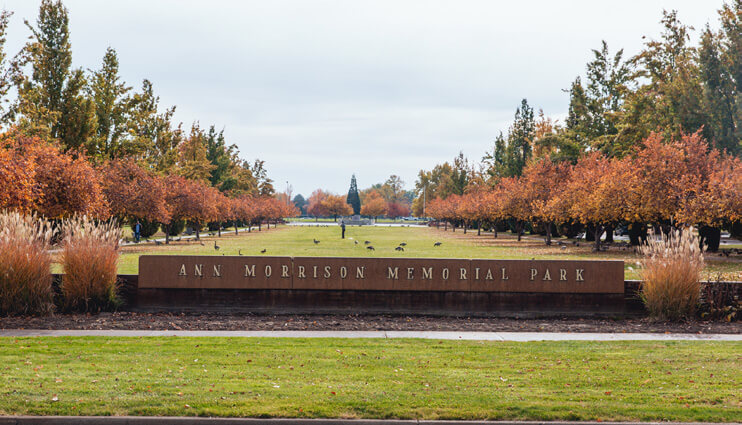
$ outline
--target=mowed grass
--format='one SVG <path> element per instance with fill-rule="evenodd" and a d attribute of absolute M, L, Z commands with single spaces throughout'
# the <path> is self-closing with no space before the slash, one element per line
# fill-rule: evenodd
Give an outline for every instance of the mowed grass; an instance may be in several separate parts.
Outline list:
<path fill-rule="evenodd" d="M 71 337 L 7 338 L 0 338 L 0 415 L 179 415 L 322 418 L 509 419 L 544 420 L 739 421 L 742 416 L 742 343 L 732 342 L 495 342 L 412 340 L 146 337 L 142 338 Z"/>
<path fill-rule="evenodd" d="M 455 231 L 421 227 L 380 227 L 367 226 L 346 228 L 346 239 L 340 239 L 340 227 L 320 224 L 316 227 L 294 226 L 283 225 L 258 232 L 240 232 L 239 236 L 232 231 L 223 232 L 221 237 L 202 237 L 203 245 L 193 240 L 176 242 L 166 245 L 143 244 L 123 247 L 118 271 L 124 274 L 136 274 L 138 270 L 138 257 L 143 254 L 178 255 L 236 255 L 240 252 L 245 255 L 364 257 L 437 258 L 558 259 L 580 259 L 585 260 L 612 259 L 625 260 L 625 278 L 638 279 L 637 262 L 640 258 L 632 252 L 615 249 L 607 252 L 592 253 L 590 243 L 582 242 L 577 246 L 568 241 L 564 249 L 556 244 L 546 247 L 541 237 L 527 235 L 519 243 L 512 234 L 501 234 L 495 239 L 491 234 L 478 236 L 474 230 L 464 234 L 462 228 Z M 742 280 L 742 260 L 716 260 L 717 257 L 709 257 L 712 261 L 707 262 L 707 278 L 715 279 L 719 273 L 724 280 Z M 394 250 L 402 241 L 407 244 L 402 252 Z M 366 248 L 366 239 L 375 247 L 373 251 Z M 214 249 L 214 241 L 221 247 L 218 251 Z M 434 242 L 442 242 L 441 246 L 435 247 Z M 320 240 L 319 244 L 314 244 L 313 239 Z"/>

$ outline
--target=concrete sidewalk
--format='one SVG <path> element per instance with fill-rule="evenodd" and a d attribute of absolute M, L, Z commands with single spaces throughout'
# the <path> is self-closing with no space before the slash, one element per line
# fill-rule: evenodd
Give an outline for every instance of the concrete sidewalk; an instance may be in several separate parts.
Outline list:
<path fill-rule="evenodd" d="M 0 337 L 73 336 L 134 337 L 169 336 L 192 337 L 259 337 L 282 338 L 368 338 L 391 339 L 405 338 L 447 340 L 519 341 L 682 341 L 742 341 L 742 334 L 697 334 L 669 333 L 665 334 L 655 333 L 552 333 L 530 332 L 460 332 L 438 331 L 203 331 L 171 330 L 51 330 L 2 329 L 0 333 Z"/>
<path fill-rule="evenodd" d="M 583 422 L 569 421 L 504 421 L 430 420 L 397 420 L 393 419 L 383 420 L 349 419 L 304 419 L 238 418 L 177 417 L 170 417 L 100 416 L 74 417 L 52 416 L 0 416 L 0 425 L 71 424 L 96 425 L 140 425 L 147 424 L 200 425 L 208 424 L 233 425 L 651 425 L 669 424 L 666 422 L 603 422 L 587 421 Z M 670 422 L 674 425 L 700 425 L 705 423 Z"/>

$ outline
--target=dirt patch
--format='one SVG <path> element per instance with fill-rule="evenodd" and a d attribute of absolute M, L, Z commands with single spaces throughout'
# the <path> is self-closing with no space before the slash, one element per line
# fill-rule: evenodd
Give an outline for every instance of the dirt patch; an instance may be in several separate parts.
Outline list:
<path fill-rule="evenodd" d="M 522 319 L 373 315 L 267 315 L 245 314 L 181 314 L 120 312 L 94 315 L 68 314 L 45 317 L 10 317 L 0 318 L 0 329 L 86 329 L 91 330 L 114 329 L 147 330 L 353 330 L 357 331 L 380 330 L 437 331 L 543 332 L 597 332 L 630 333 L 644 332 L 653 333 L 715 333 L 742 334 L 742 321 L 733 323 L 696 321 L 681 323 L 652 322 L 647 319 L 610 320 L 606 319 Z"/>

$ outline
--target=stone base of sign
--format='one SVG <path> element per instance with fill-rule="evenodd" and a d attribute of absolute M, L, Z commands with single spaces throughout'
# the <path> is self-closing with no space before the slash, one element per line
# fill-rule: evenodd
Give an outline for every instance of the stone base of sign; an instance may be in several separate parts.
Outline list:
<path fill-rule="evenodd" d="M 472 316 L 529 318 L 544 317 L 617 317 L 638 316 L 647 314 L 638 296 L 640 282 L 635 280 L 624 281 L 624 294 L 494 293 L 465 292 L 375 291 L 275 290 L 153 289 L 138 288 L 138 275 L 119 275 L 119 293 L 123 300 L 122 311 L 154 312 L 215 312 L 238 313 L 293 314 L 406 314 L 448 316 Z M 742 298 L 742 282 L 723 282 L 732 293 L 732 297 Z M 60 282 L 60 275 L 54 275 L 56 288 Z"/>
<path fill-rule="evenodd" d="M 292 314 L 403 314 L 508 317 L 546 317 L 553 316 L 611 317 L 641 314 L 644 307 L 627 300 L 624 294 L 571 294 L 498 292 L 382 291 L 332 290 L 240 290 L 218 289 L 148 289 L 139 289 L 129 309 L 148 312 L 163 311 Z"/>

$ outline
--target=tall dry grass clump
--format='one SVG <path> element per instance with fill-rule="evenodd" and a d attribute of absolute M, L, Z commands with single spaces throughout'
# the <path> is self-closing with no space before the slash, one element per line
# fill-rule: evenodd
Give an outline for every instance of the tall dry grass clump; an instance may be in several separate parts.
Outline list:
<path fill-rule="evenodd" d="M 645 257 L 641 262 L 641 272 L 642 283 L 640 295 L 652 318 L 664 320 L 678 320 L 692 316 L 699 303 L 701 287 L 700 279 L 704 264 L 703 252 L 700 247 L 699 240 L 691 228 L 679 230 L 674 230 L 668 235 L 663 235 L 658 239 L 651 238 L 640 250 Z"/>
<path fill-rule="evenodd" d="M 54 308 L 51 270 L 52 258 L 50 252 L 50 242 L 54 233 L 51 227 L 43 220 L 38 219 L 35 215 L 26 215 L 15 212 L 2 211 L 0 215 L 0 314 L 5 315 L 28 314 L 47 314 L 52 312 Z"/>
<path fill-rule="evenodd" d="M 118 246 L 121 232 L 115 221 L 99 222 L 83 216 L 67 219 L 62 224 L 62 250 L 60 258 L 64 274 L 62 278 L 61 290 L 63 297 L 63 305 L 66 310 L 97 312 L 114 308 L 118 305 L 117 290 L 117 264 L 119 256 Z"/>

